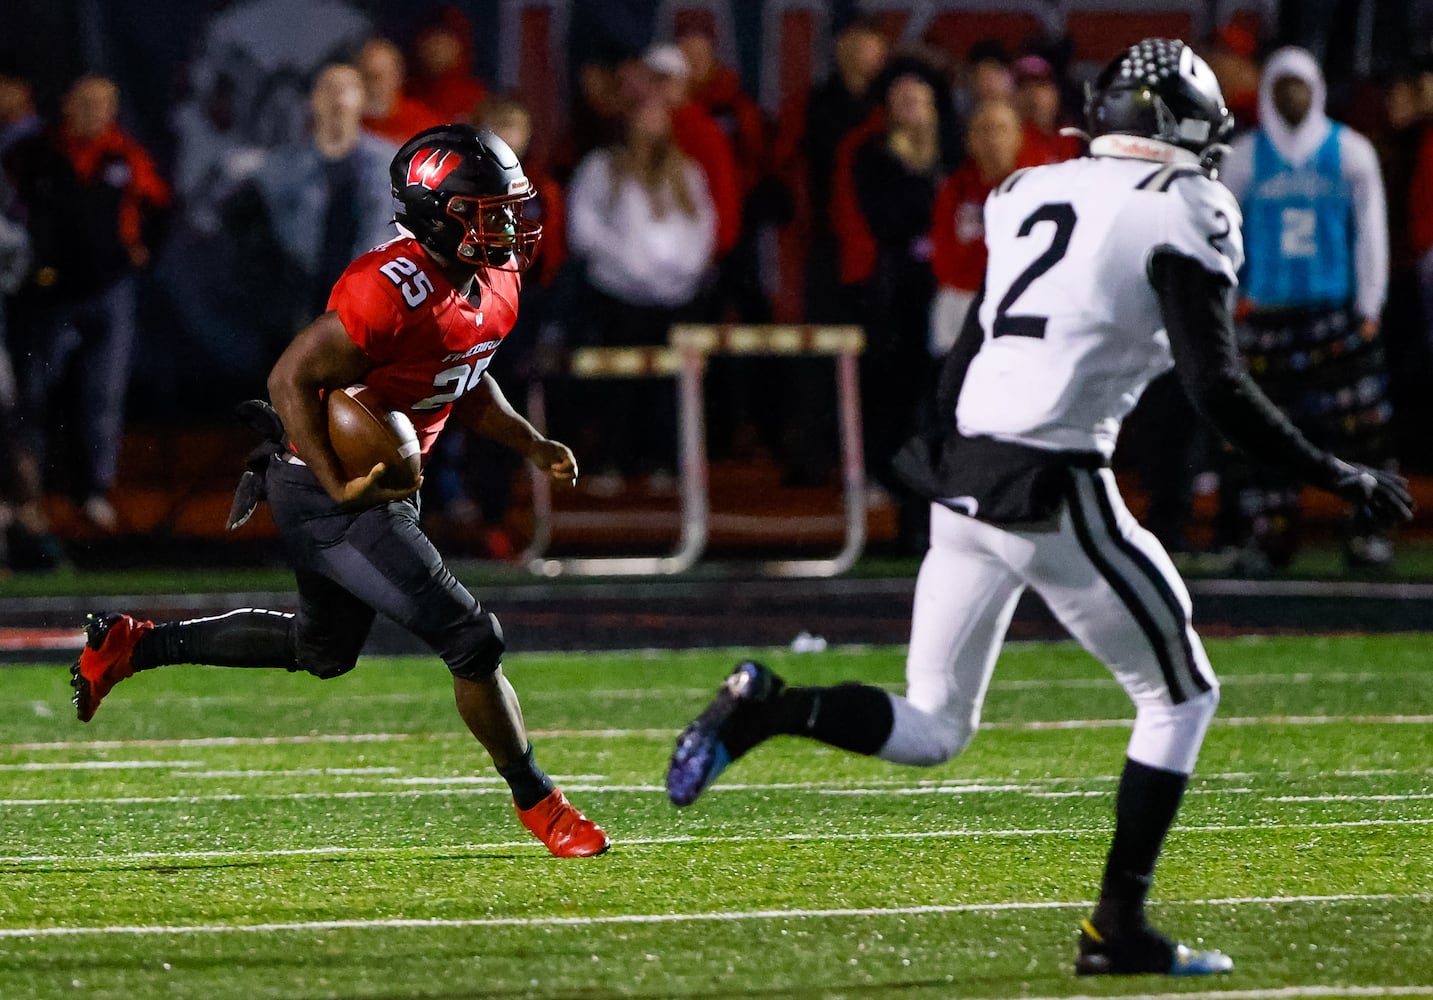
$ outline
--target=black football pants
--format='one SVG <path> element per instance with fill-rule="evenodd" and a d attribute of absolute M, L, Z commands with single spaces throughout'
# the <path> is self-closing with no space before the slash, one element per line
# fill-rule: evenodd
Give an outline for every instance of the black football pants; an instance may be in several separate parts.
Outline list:
<path fill-rule="evenodd" d="M 455 676 L 477 680 L 490 674 L 500 665 L 504 644 L 497 618 L 484 610 L 443 564 L 442 558 L 419 526 L 416 500 L 397 501 L 356 512 L 340 511 L 309 469 L 276 457 L 267 471 L 267 497 L 296 573 L 300 603 L 294 630 L 296 667 L 325 678 L 351 670 L 379 611 L 431 646 Z"/>

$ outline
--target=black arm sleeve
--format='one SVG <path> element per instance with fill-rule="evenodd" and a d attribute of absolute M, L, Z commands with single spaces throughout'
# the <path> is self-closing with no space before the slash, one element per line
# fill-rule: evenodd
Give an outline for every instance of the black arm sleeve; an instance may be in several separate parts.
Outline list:
<path fill-rule="evenodd" d="M 1195 260 L 1172 250 L 1159 250 L 1152 257 L 1148 274 L 1157 293 L 1175 364 L 1176 374 L 1197 409 L 1232 443 L 1261 460 L 1284 466 L 1314 485 L 1330 488 L 1340 474 L 1337 460 L 1308 441 L 1250 379 L 1238 355 L 1229 302 L 1230 283 Z"/>
<path fill-rule="evenodd" d="M 984 298 L 985 286 L 983 280 L 966 314 L 961 330 L 943 362 L 936 393 L 937 412 L 942 418 L 952 420 L 958 397 L 970 364 L 983 343 L 984 333 L 979 321 L 979 311 Z"/>

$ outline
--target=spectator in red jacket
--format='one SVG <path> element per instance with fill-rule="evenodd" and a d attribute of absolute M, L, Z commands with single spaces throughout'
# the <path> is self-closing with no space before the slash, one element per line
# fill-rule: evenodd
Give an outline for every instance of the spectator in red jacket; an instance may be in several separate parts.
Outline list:
<path fill-rule="evenodd" d="M 936 297 L 932 303 L 929 348 L 933 357 L 943 357 L 955 341 L 984 274 L 987 256 L 983 220 L 984 203 L 989 193 L 1017 168 L 1043 162 L 1028 155 L 1028 136 L 1012 103 L 992 98 L 975 107 L 966 130 L 967 159 L 945 180 L 936 198 L 931 229 L 932 267 L 937 285 Z"/>
<path fill-rule="evenodd" d="M 444 122 L 467 122 L 473 119 L 487 93 L 486 85 L 474 74 L 472 28 L 468 19 L 458 8 L 448 6 L 419 32 L 414 47 L 415 58 L 408 86 L 409 94 L 431 109 Z"/>
<path fill-rule="evenodd" d="M 1026 153 L 1031 165 L 1053 163 L 1079 156 L 1083 152 L 1081 140 L 1075 136 L 1061 134 L 1060 129 L 1069 123 L 1061 119 L 1061 93 L 1052 64 L 1039 54 L 1029 54 L 1017 59 L 1012 68 L 1015 84 L 1013 103 L 1024 124 Z"/>
<path fill-rule="evenodd" d="M 943 162 L 952 163 L 958 158 L 949 126 L 955 116 L 948 89 L 938 71 L 919 55 L 904 54 L 890 59 L 872 89 L 879 103 L 863 122 L 848 131 L 836 146 L 833 159 L 829 219 L 839 244 L 839 274 L 844 308 L 860 299 L 859 287 L 869 279 L 877 262 L 877 243 L 870 226 L 870 214 L 863 209 L 854 176 L 854 164 L 859 151 L 874 139 L 887 134 L 890 92 L 894 81 L 907 76 L 925 80 L 933 96 L 937 117 L 936 128 L 941 146 Z"/>
<path fill-rule="evenodd" d="M 770 164 L 764 114 L 756 101 L 743 90 L 741 78 L 735 69 L 719 64 L 716 59 L 713 37 L 707 30 L 691 29 L 676 37 L 676 44 L 686 60 L 689 98 L 708 113 L 720 126 L 732 144 L 740 194 L 744 199 L 750 194 Z"/>
<path fill-rule="evenodd" d="M 849 305 L 853 287 L 864 284 L 875 264 L 876 246 L 859 204 L 852 173 L 852 165 L 856 152 L 872 138 L 881 134 L 885 128 L 885 109 L 879 106 L 872 111 L 864 122 L 847 132 L 836 147 L 832 176 L 829 219 L 838 242 L 838 271 L 844 304 Z"/>
<path fill-rule="evenodd" d="M 443 122 L 432 109 L 404 93 L 405 63 L 400 48 L 386 38 L 374 38 L 365 43 L 355 58 L 355 65 L 363 78 L 364 98 L 362 125 L 364 129 L 397 145 L 401 145 L 418 132 Z"/>
<path fill-rule="evenodd" d="M 171 194 L 145 149 L 117 125 L 120 94 L 112 80 L 93 75 L 79 78 L 65 94 L 60 128 L 24 139 L 11 149 L 6 160 L 27 218 L 34 266 L 20 296 L 35 353 L 23 393 L 23 431 L 34 443 L 32 453 L 41 454 L 46 416 L 52 403 L 78 418 L 72 481 L 65 483 L 84 516 L 101 531 L 115 531 L 120 520 L 108 497 L 115 481 L 123 428 L 123 411 L 136 329 L 135 274 L 149 264 Z M 70 364 L 78 354 L 83 364 Z"/>

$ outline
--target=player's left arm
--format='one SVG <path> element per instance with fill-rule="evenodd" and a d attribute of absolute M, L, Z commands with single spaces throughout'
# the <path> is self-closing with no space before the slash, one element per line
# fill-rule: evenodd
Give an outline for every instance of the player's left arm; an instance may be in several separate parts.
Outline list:
<path fill-rule="evenodd" d="M 1311 443 L 1258 387 L 1247 372 L 1238 353 L 1231 306 L 1236 271 L 1243 258 L 1238 213 L 1226 188 L 1200 179 L 1186 185 L 1181 197 L 1164 203 L 1164 243 L 1152 250 L 1147 274 L 1157 296 L 1178 378 L 1198 410 L 1230 441 L 1254 457 L 1289 469 L 1302 479 L 1368 510 L 1378 520 L 1393 523 L 1411 518 L 1412 502 L 1405 479 L 1393 473 L 1349 463 Z"/>
<path fill-rule="evenodd" d="M 358 509 L 413 495 L 421 481 L 408 489 L 389 489 L 378 482 L 386 468 L 379 462 L 365 475 L 349 480 L 329 438 L 327 411 L 321 393 L 360 382 L 374 366 L 370 358 L 353 342 L 336 311 L 325 312 L 297 334 L 271 370 L 267 384 L 271 400 L 296 451 L 332 499 L 341 506 Z"/>
<path fill-rule="evenodd" d="M 570 448 L 563 443 L 548 438 L 512 407 L 494 378 L 485 371 L 477 385 L 464 393 L 454 405 L 454 416 L 476 433 L 511 448 L 539 468 L 545 469 L 554 481 L 575 484 L 578 476 L 577 462 Z"/>

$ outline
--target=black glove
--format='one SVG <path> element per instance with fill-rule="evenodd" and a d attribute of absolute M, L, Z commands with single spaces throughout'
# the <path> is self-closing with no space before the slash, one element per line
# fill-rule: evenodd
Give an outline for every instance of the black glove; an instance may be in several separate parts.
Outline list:
<path fill-rule="evenodd" d="M 1328 468 L 1329 478 L 1322 486 L 1347 501 L 1365 510 L 1376 521 L 1382 524 L 1393 524 L 1411 520 L 1413 512 L 1413 502 L 1406 479 L 1399 474 L 1380 470 L 1362 465 L 1349 463 L 1334 458 Z"/>
<path fill-rule="evenodd" d="M 247 522 L 266 495 L 265 477 L 269 463 L 274 455 L 283 453 L 286 449 L 286 434 L 280 417 L 270 404 L 263 400 L 248 400 L 238 405 L 236 412 L 241 421 L 260 434 L 264 441 L 249 453 L 246 459 L 246 468 L 236 489 L 226 524 L 227 530 L 236 530 Z"/>

